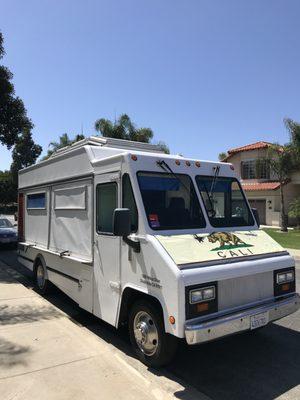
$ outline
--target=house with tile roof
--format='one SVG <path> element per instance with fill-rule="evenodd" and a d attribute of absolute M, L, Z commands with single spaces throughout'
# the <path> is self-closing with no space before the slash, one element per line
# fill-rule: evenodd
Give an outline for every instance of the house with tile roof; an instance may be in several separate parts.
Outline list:
<path fill-rule="evenodd" d="M 260 141 L 255 143 L 250 144 L 240 147 L 231 149 L 227 151 L 227 157 L 223 160 L 232 164 L 241 180 L 243 188 L 252 208 L 257 208 L 260 218 L 261 224 L 279 226 L 280 224 L 280 184 L 265 163 L 260 162 L 260 167 L 257 169 L 257 159 L 263 159 L 266 155 L 267 150 L 271 145 L 271 143 Z M 289 205 L 294 198 L 300 197 L 300 171 L 292 174 L 289 180 L 284 186 L 284 191 L 286 203 L 286 209 L 288 210 Z M 289 218 L 289 224 L 292 225 L 296 222 Z"/>

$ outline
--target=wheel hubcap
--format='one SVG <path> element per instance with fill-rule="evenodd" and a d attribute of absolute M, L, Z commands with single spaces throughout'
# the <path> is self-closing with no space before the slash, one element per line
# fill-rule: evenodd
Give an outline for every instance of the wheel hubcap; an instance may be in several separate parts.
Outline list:
<path fill-rule="evenodd" d="M 144 311 L 139 311 L 136 315 L 134 319 L 134 334 L 136 342 L 141 351 L 145 354 L 149 356 L 153 355 L 156 351 L 158 346 L 158 333 L 157 328 L 152 318 L 149 314 Z"/>
<path fill-rule="evenodd" d="M 42 289 L 44 287 L 45 283 L 45 276 L 44 269 L 42 265 L 38 265 L 37 270 L 37 281 L 38 287 Z"/>

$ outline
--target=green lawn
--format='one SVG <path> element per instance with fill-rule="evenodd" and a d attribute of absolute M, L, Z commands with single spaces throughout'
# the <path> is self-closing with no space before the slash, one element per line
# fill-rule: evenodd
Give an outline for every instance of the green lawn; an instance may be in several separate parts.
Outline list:
<path fill-rule="evenodd" d="M 281 232 L 277 229 L 267 228 L 269 229 L 262 229 L 266 232 L 275 240 L 281 245 L 285 248 L 298 249 L 300 249 L 300 230 L 290 230 L 286 233 Z"/>

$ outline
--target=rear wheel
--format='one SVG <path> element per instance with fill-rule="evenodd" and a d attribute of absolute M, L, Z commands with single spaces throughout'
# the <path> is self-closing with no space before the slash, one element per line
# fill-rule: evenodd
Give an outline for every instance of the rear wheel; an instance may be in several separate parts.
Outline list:
<path fill-rule="evenodd" d="M 132 306 L 129 317 L 129 329 L 130 339 L 135 352 L 139 359 L 148 366 L 157 367 L 165 365 L 170 362 L 176 353 L 177 345 L 177 338 L 165 332 L 162 314 L 158 308 L 150 302 L 145 300 L 139 300 Z"/>
<path fill-rule="evenodd" d="M 42 263 L 40 262 L 39 262 L 35 270 L 35 281 L 38 291 L 42 294 L 46 294 L 48 291 L 49 293 L 50 283 L 47 278 L 47 274 L 46 269 Z"/>

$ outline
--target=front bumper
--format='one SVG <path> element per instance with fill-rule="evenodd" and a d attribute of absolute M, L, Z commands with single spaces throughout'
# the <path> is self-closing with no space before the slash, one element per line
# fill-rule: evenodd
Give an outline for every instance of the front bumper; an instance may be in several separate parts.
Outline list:
<path fill-rule="evenodd" d="M 283 299 L 271 301 L 262 305 L 242 310 L 238 312 L 229 314 L 209 320 L 208 319 L 199 321 L 199 319 L 195 321 L 187 322 L 185 326 L 185 336 L 188 344 L 194 344 L 206 342 L 230 335 L 241 332 L 246 331 L 251 329 L 250 321 L 251 317 L 257 314 L 268 312 L 268 322 L 275 321 L 296 311 L 300 308 L 300 297 L 298 293 Z"/>

